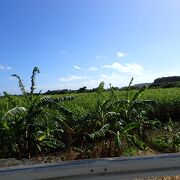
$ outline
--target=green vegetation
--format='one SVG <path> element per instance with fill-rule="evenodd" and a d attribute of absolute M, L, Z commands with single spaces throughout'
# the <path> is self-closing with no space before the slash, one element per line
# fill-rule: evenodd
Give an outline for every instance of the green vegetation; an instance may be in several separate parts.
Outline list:
<path fill-rule="evenodd" d="M 41 71 L 36 67 L 32 71 L 30 92 L 27 91 L 20 77 L 15 74 L 11 76 L 16 77 L 23 96 L 13 96 L 4 91 L 4 97 L 1 97 L 0 102 L 0 158 L 11 157 L 22 158 L 24 157 L 29 158 L 33 156 L 44 155 L 51 153 L 59 152 L 63 159 L 90 158 L 95 157 L 130 155 L 134 155 L 140 150 L 146 151 L 169 152 L 178 152 L 180 147 L 180 134 L 178 121 L 180 120 L 180 93 L 179 88 L 153 89 L 148 89 L 147 85 L 137 90 L 131 90 L 133 77 L 125 91 L 121 91 L 111 86 L 108 90 L 104 90 L 104 82 L 100 83 L 99 87 L 94 89 L 95 92 L 87 92 L 85 87 L 79 89 L 77 93 L 73 93 L 64 95 L 42 95 L 41 92 L 35 93 L 36 86 L 35 81 L 36 75 Z"/>

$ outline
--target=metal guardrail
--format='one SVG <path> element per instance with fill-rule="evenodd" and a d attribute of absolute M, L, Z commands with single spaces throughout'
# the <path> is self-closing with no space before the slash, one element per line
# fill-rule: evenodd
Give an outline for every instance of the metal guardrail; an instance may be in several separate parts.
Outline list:
<path fill-rule="evenodd" d="M 71 179 L 76 180 L 89 180 L 87 179 L 96 180 L 112 180 L 121 179 L 125 180 L 128 179 L 132 179 L 144 177 L 171 176 L 180 175 L 180 154 L 176 153 L 177 154 L 165 154 L 149 156 L 126 157 L 108 158 L 97 159 L 81 160 L 76 160 L 72 161 L 62 162 L 51 164 L 41 164 L 28 166 L 24 166 L 3 168 L 0 169 L 0 180 L 11 180 L 9 179 L 18 180 L 40 180 L 44 179 L 49 180 L 54 179 L 67 180 Z"/>

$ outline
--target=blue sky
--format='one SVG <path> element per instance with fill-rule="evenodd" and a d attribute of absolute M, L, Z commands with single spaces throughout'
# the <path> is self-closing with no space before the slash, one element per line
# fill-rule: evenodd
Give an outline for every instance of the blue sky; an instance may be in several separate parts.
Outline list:
<path fill-rule="evenodd" d="M 90 88 L 96 87 L 101 81 L 105 81 L 106 85 L 110 83 L 114 86 L 122 86 L 127 85 L 132 76 L 134 78 L 134 83 L 151 82 L 156 78 L 164 76 L 180 75 L 180 0 L 70 0 L 0 0 L 0 81 L 1 85 L 0 94 L 4 91 L 11 93 L 19 93 L 19 89 L 16 81 L 9 76 L 14 73 L 20 75 L 28 89 L 30 84 L 30 78 L 33 67 L 38 66 L 41 72 L 37 77 L 37 90 L 41 89 L 44 91 L 55 89 L 77 89 L 83 86 Z"/>

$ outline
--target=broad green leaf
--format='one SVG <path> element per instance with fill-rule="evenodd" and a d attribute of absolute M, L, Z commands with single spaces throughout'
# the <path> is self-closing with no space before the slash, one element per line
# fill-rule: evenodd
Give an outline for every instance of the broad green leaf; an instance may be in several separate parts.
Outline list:
<path fill-rule="evenodd" d="M 87 135 L 91 136 L 89 137 L 93 139 L 95 138 L 104 137 L 108 131 L 110 126 L 110 124 L 108 123 L 106 124 L 102 127 L 102 128 L 95 132 Z"/>

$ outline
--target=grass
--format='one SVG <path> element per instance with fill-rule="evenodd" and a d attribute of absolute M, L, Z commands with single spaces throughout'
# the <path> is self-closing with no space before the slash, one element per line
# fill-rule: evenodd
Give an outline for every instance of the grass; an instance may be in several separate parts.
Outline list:
<path fill-rule="evenodd" d="M 180 89 L 178 88 L 167 88 L 165 89 L 160 88 L 156 89 L 148 89 L 144 92 L 142 94 L 140 98 L 138 99 L 143 100 L 151 100 L 156 101 L 159 103 L 158 104 L 155 111 L 153 116 L 163 121 L 168 121 L 169 116 L 175 120 L 178 121 L 180 120 L 180 114 L 179 116 L 180 108 Z M 65 101 L 63 105 L 71 110 L 71 111 L 76 112 L 77 116 L 82 116 L 80 115 L 86 114 L 94 110 L 96 105 L 97 96 L 94 92 L 92 93 L 79 93 L 67 94 L 67 96 L 70 95 L 75 97 L 76 98 L 72 101 L 66 102 Z M 115 91 L 115 93 L 119 99 L 123 100 L 124 98 L 125 100 L 126 91 Z M 134 90 L 130 91 L 130 96 L 133 96 L 137 91 L 138 90 Z M 104 92 L 105 99 L 106 98 L 108 98 L 109 94 L 108 92 Z M 53 97 L 62 97 L 62 95 L 53 95 Z"/>

